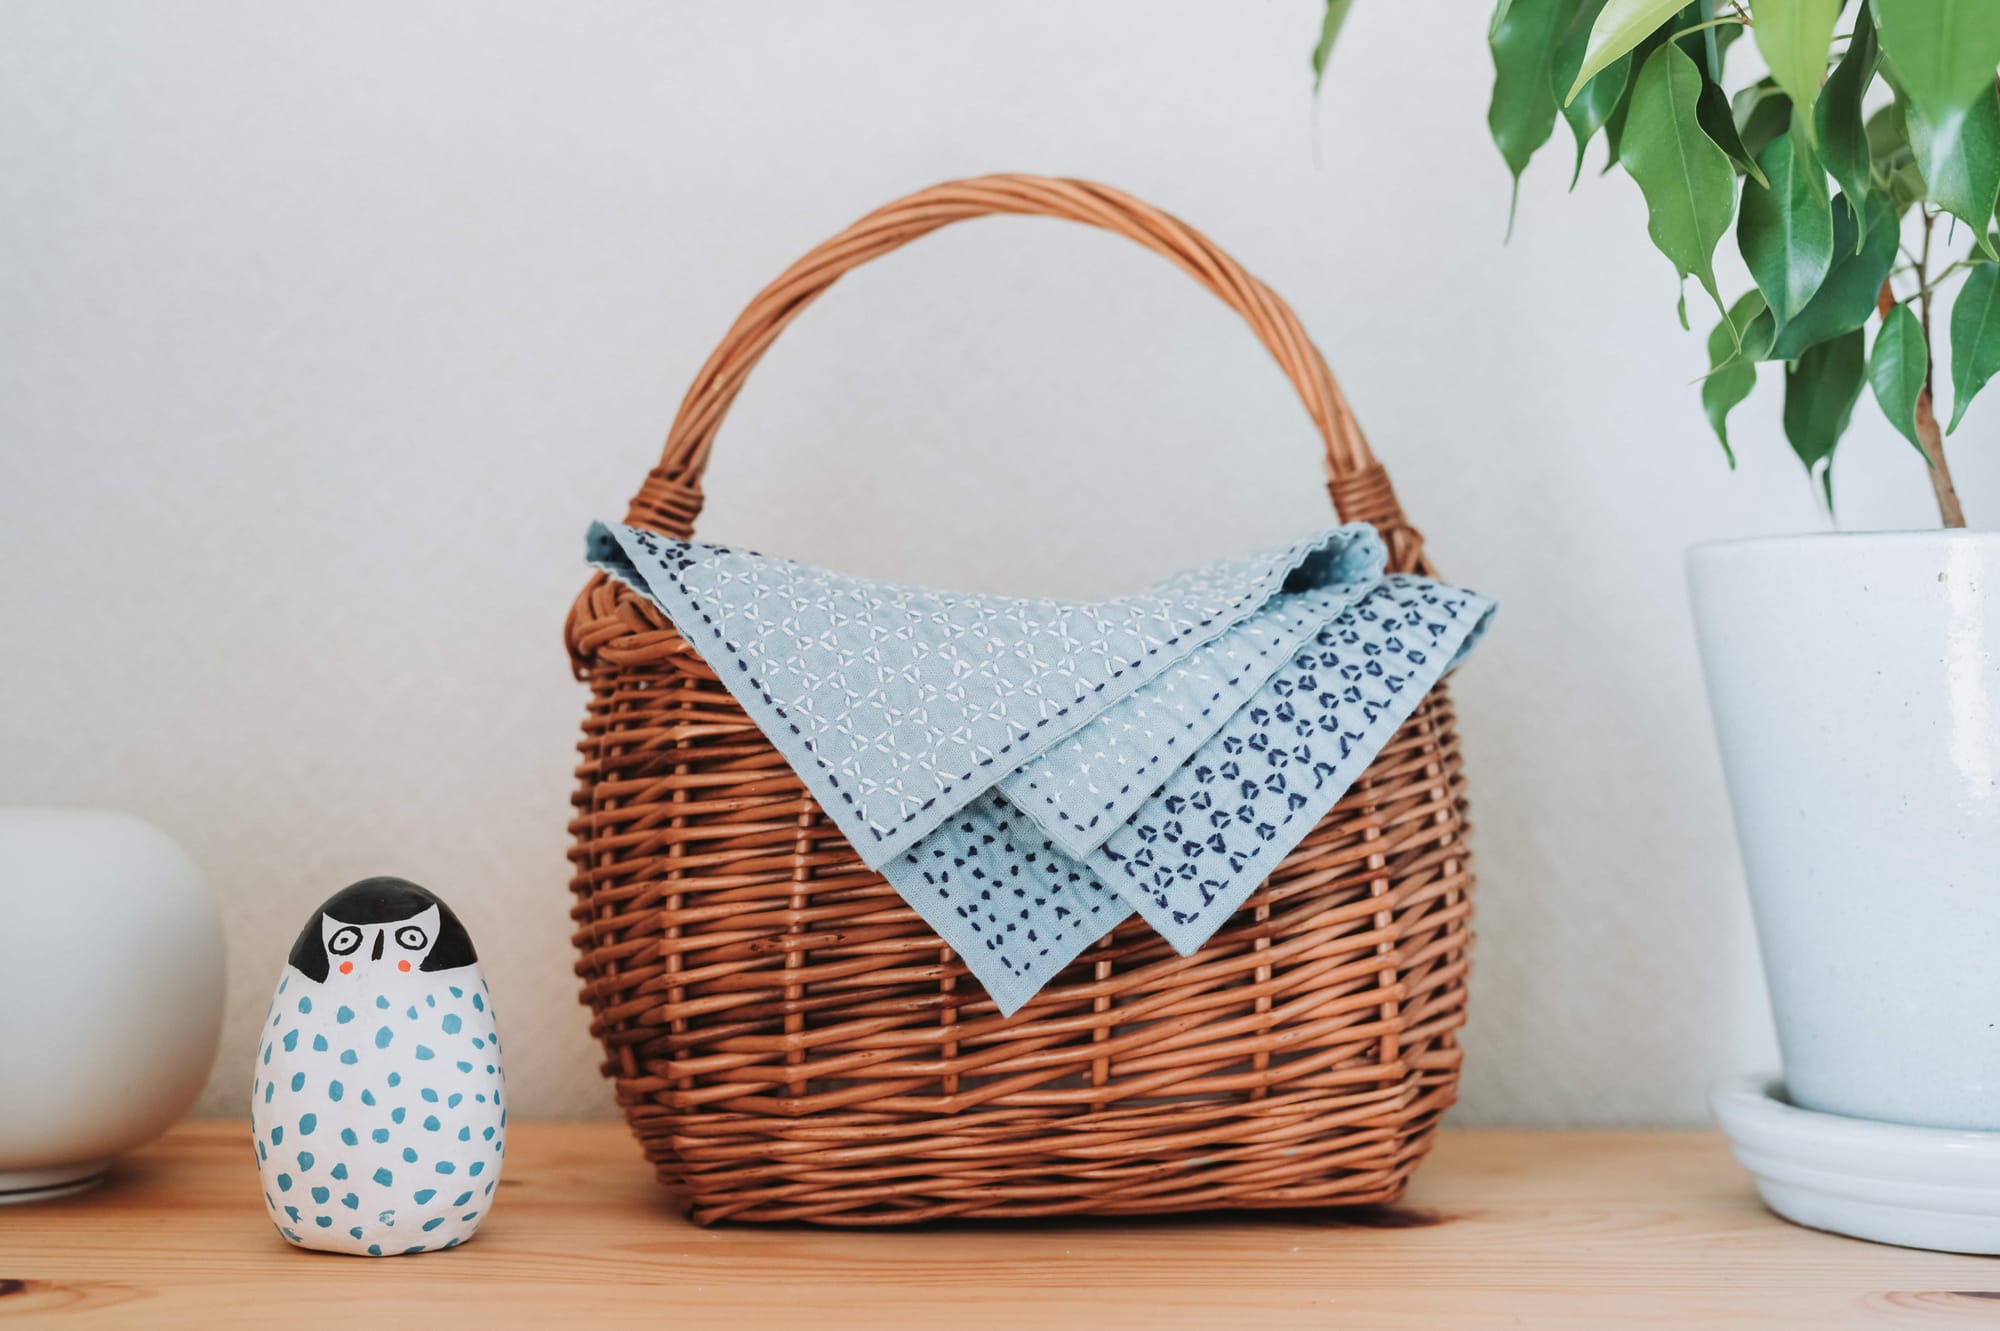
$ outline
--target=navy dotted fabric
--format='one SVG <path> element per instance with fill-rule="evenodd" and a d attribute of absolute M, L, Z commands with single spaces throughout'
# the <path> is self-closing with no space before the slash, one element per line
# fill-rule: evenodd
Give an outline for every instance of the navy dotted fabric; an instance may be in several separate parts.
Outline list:
<path fill-rule="evenodd" d="M 1005 1014 L 1017 1010 L 1064 966 L 1136 909 L 1184 955 L 1202 944 L 1342 795 L 1438 680 L 1471 648 L 1493 607 L 1487 598 L 1416 576 L 1384 576 L 1382 546 L 1370 528 L 1350 527 L 1161 584 L 1151 596 L 1093 606 L 947 595 L 866 583 L 754 555 L 599 525 L 591 536 L 594 561 L 656 600 L 715 669 L 862 853 L 963 958 Z M 848 829 L 854 809 L 865 805 L 864 836 Z M 1125 632 L 1153 642 L 1137 658 Z"/>

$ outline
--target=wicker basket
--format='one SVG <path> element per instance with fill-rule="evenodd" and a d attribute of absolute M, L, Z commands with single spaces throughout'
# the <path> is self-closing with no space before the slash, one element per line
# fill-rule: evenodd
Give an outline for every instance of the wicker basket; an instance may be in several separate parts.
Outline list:
<path fill-rule="evenodd" d="M 647 600 L 598 575 L 576 600 L 566 630 L 575 670 L 590 686 L 572 821 L 577 969 L 620 1106 L 662 1181 L 686 1191 L 694 1219 L 880 1225 L 953 1217 L 1022 1217 L 1381 1203 L 1398 1197 L 1455 1093 L 1467 965 L 1470 876 L 1459 751 L 1449 701 L 1435 689 L 1352 789 L 1205 947 L 1183 959 L 1136 916 L 1083 955 L 1010 1020 L 1001 1018 L 965 966 L 853 850 L 700 657 Z M 701 506 L 700 479 L 722 417 L 775 336 L 846 271 L 951 222 L 993 214 L 1045 215 L 1104 227 L 1164 255 L 1239 312 L 1287 372 L 1325 441 L 1330 489 L 1339 514 L 1380 527 L 1396 569 L 1427 564 L 1329 371 L 1286 304 L 1190 227 L 1122 193 L 1082 181 L 996 175 L 935 186 L 874 212 L 810 253 L 755 298 L 699 373 L 626 520 L 684 538 Z"/>

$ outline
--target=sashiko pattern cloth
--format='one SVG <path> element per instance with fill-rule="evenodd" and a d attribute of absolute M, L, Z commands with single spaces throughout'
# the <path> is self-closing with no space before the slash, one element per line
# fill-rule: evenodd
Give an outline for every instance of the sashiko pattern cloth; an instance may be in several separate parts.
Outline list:
<path fill-rule="evenodd" d="M 1184 956 L 1205 941 L 1338 800 L 1432 687 L 1471 647 L 1494 607 L 1486 597 L 1421 577 L 1384 573 L 1384 546 L 1371 527 L 1352 523 L 1282 547 L 1178 574 L 1135 596 L 1092 604 L 953 593 L 854 578 L 796 562 L 599 523 L 588 534 L 589 561 L 649 598 L 667 615 L 779 750 L 868 865 L 885 876 L 981 979 L 1003 1013 L 1012 1014 L 1072 959 L 1135 909 Z"/>

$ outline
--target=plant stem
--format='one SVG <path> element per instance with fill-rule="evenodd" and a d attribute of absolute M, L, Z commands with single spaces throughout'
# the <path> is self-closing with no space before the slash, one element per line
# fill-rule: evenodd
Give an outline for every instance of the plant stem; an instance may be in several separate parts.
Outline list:
<path fill-rule="evenodd" d="M 1946 528 L 1964 528 L 1966 524 L 1945 456 L 1942 435 L 1933 409 L 1933 381 L 1935 357 L 1932 353 L 1931 310 L 1933 286 L 1929 274 L 1932 234 L 1937 214 L 1927 209 L 1924 213 L 1923 244 L 1918 270 L 1918 293 L 1919 315 L 1926 355 L 1925 380 L 1916 404 L 1915 425 L 1919 442 L 1930 465 L 1930 474 L 1942 525 Z"/>

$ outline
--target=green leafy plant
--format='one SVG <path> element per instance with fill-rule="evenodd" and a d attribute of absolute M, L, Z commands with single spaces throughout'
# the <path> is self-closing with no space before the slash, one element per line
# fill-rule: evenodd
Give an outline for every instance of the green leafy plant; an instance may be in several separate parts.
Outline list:
<path fill-rule="evenodd" d="M 1606 171 L 1621 166 L 1646 198 L 1649 236 L 1681 279 L 1680 322 L 1688 326 L 1686 280 L 1692 277 L 1716 310 L 1700 402 L 1733 467 L 1727 418 L 1754 390 L 1763 365 L 1782 365 L 1784 433 L 1831 507 L 1831 461 L 1864 386 L 1927 464 L 1944 526 L 1965 525 L 1942 444 L 2000 365 L 2000 235 L 1991 234 L 2000 190 L 2000 0 L 1507 0 L 1497 0 L 1488 35 L 1495 71 L 1488 121 L 1492 138 L 1516 183 L 1562 119 L 1576 143 L 1571 188 L 1580 177 L 1586 149 L 1600 135 L 1607 143 Z M 1754 289 L 1725 302 L 1714 270 L 1715 249 L 1732 230 Z M 1941 431 L 1933 398 L 1936 336 L 1949 337 L 1953 412 Z M 1763 72 L 1729 93 L 1723 71 L 1732 45 L 1747 32 Z M 1331 0 L 1312 66 L 1322 76 L 1350 0 Z"/>

